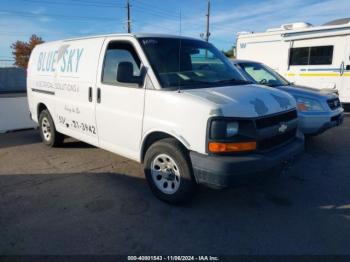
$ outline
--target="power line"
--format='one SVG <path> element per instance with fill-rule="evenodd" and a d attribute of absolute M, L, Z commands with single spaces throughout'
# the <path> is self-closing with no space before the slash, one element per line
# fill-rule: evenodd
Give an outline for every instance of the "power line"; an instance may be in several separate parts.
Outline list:
<path fill-rule="evenodd" d="M 20 1 L 36 3 L 43 3 L 55 5 L 76 5 L 80 6 L 82 5 L 86 6 L 101 7 L 117 7 L 124 8 L 124 7 L 121 3 L 113 2 L 92 1 L 78 0 L 72 0 L 68 2 L 55 1 L 35 0 L 18 0 Z M 140 0 L 134 3 L 134 4 L 137 8 L 148 11 L 148 12 L 165 16 L 174 16 L 178 17 L 178 12 L 175 12 L 172 10 L 167 11 L 167 10 L 159 8 L 159 7 L 152 5 L 148 3 L 140 2 Z"/>
<path fill-rule="evenodd" d="M 72 2 L 63 2 L 51 1 L 33 0 L 18 0 L 21 1 L 31 3 L 42 3 L 54 5 L 73 5 L 77 6 L 96 7 L 107 8 L 114 7 L 118 7 L 123 8 L 123 6 L 122 5 L 114 4 L 115 5 L 109 4 L 103 4 L 96 2 Z"/>
<path fill-rule="evenodd" d="M 148 17 L 148 19 L 145 18 L 145 20 L 149 20 L 149 18 L 153 18 L 152 21 L 156 21 L 155 18 L 160 18 L 162 22 L 174 22 L 178 23 L 179 18 L 177 17 L 168 17 L 162 16 L 155 14 L 149 13 L 133 8 L 133 12 L 138 15 L 137 16 L 135 15 L 136 18 L 139 18 L 141 15 L 145 17 Z"/>
<path fill-rule="evenodd" d="M 102 2 L 79 0 L 72 0 L 68 3 L 69 2 L 64 2 L 41 0 L 18 0 L 23 1 L 29 3 L 43 3 L 53 5 L 71 5 L 91 7 L 110 8 L 110 7 L 125 8 L 125 7 L 118 3 L 114 2 Z M 152 5 L 137 1 L 133 7 L 137 13 L 163 18 L 169 20 L 178 21 L 178 17 L 175 11 L 175 16 L 173 10 L 171 13 L 159 8 Z M 102 17 L 74 17 L 74 19 L 102 19 Z M 52 16 L 69 17 L 65 15 L 51 14 L 47 14 L 43 13 L 42 16 Z M 131 18 L 127 20 L 128 25 L 127 27 L 131 29 Z M 26 16 L 33 16 L 38 15 L 33 13 L 27 12 Z M 129 2 L 129 12 L 131 12 L 131 6 Z M 18 11 L 11 11 L 14 12 L 20 12 Z M 105 18 L 108 19 L 110 18 Z"/>
<path fill-rule="evenodd" d="M 140 6 L 147 9 L 150 9 L 155 12 L 162 13 L 164 14 L 162 15 L 167 15 L 178 16 L 179 14 L 179 12 L 172 10 L 166 10 L 162 8 L 159 8 L 159 6 L 157 6 L 138 0 L 137 3 L 138 5 L 142 5 Z"/>
<path fill-rule="evenodd" d="M 97 4 L 95 3 L 99 4 L 103 4 L 115 6 L 116 2 L 115 1 L 109 2 L 111 1 L 106 2 L 102 1 L 94 1 L 78 0 L 70 0 L 74 2 L 86 3 Z"/>
<path fill-rule="evenodd" d="M 135 3 L 135 6 L 141 10 L 144 10 L 148 12 L 161 15 L 171 17 L 171 16 L 175 17 L 174 16 L 178 17 L 179 13 L 180 12 L 173 11 L 171 12 L 165 11 L 161 9 L 157 9 L 150 6 L 140 5 L 140 3 Z"/>
<path fill-rule="evenodd" d="M 13 15 L 13 14 L 30 17 L 42 16 L 45 17 L 54 17 L 70 19 L 77 20 L 105 20 L 116 21 L 117 19 L 110 17 L 100 17 L 80 16 L 70 16 L 66 15 L 49 13 L 41 14 L 40 15 L 29 12 L 25 12 L 9 10 L 0 10 L 0 13 L 2 13 L 2 15 Z"/>
<path fill-rule="evenodd" d="M 153 11 L 146 8 L 134 5 L 134 7 L 133 8 L 140 13 L 144 14 L 148 15 L 147 14 L 163 18 L 168 19 L 172 19 L 177 18 L 179 17 L 173 14 L 168 14 L 158 13 L 157 11 Z"/>
<path fill-rule="evenodd" d="M 178 28 L 175 28 L 175 24 L 171 27 L 167 27 L 167 26 L 156 24 L 156 25 L 148 23 L 142 23 L 142 27 L 143 26 L 152 26 L 152 28 L 154 28 L 163 29 L 160 31 L 164 31 L 164 33 L 170 34 L 168 33 L 174 34 L 178 33 Z M 141 23 L 137 22 L 135 22 L 134 20 L 133 25 L 140 27 L 141 25 Z M 178 24 L 178 21 L 177 22 Z"/>

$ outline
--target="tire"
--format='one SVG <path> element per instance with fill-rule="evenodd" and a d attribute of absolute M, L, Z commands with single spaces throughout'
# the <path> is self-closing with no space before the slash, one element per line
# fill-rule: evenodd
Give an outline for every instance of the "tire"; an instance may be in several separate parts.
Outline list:
<path fill-rule="evenodd" d="M 42 111 L 41 112 L 39 116 L 39 129 L 41 137 L 42 140 L 44 144 L 50 147 L 56 147 L 62 144 L 64 139 L 64 137 L 61 133 L 57 132 L 55 127 L 54 122 L 48 110 L 46 109 Z"/>
<path fill-rule="evenodd" d="M 189 159 L 188 153 L 184 147 L 176 140 L 171 138 L 166 138 L 152 144 L 146 153 L 144 161 L 144 172 L 148 183 L 152 191 L 156 197 L 165 202 L 172 204 L 179 204 L 187 202 L 192 198 L 196 190 L 196 183 L 193 175 L 191 163 Z"/>

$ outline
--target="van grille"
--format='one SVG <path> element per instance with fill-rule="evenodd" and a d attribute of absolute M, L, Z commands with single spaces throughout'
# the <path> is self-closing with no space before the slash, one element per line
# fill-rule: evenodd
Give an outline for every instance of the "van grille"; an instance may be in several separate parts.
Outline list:
<path fill-rule="evenodd" d="M 275 147 L 279 146 L 288 142 L 295 138 L 296 134 L 296 128 L 295 128 L 291 130 L 286 132 L 286 133 L 258 141 L 258 150 L 263 151 L 269 150 Z"/>
<path fill-rule="evenodd" d="M 296 137 L 297 127 L 297 113 L 296 109 L 291 111 L 285 112 L 278 114 L 273 115 L 260 118 L 255 120 L 256 130 L 259 138 L 259 134 L 264 134 L 263 138 L 257 139 L 257 147 L 259 151 L 267 151 L 284 144 L 290 141 Z M 280 129 L 283 126 L 285 126 L 286 130 Z"/>
<path fill-rule="evenodd" d="M 274 126 L 281 123 L 282 122 L 288 122 L 297 118 L 297 111 L 295 110 L 291 110 L 293 111 L 286 112 L 284 113 L 266 117 L 260 118 L 256 120 L 255 121 L 257 129 L 261 129 L 269 127 Z"/>
<path fill-rule="evenodd" d="M 333 98 L 335 99 L 331 99 L 327 100 L 327 103 L 330 109 L 333 110 L 337 109 L 337 108 L 341 107 L 341 104 L 339 98 Z"/>

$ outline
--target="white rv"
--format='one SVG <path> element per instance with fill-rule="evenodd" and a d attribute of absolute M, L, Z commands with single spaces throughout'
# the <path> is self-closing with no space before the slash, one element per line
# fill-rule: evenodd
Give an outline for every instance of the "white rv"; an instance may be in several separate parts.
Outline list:
<path fill-rule="evenodd" d="M 259 33 L 248 32 L 238 33 L 237 40 L 237 58 L 253 60 L 266 64 L 284 76 L 290 81 L 299 85 L 303 85 L 321 89 L 330 89 L 339 93 L 340 99 L 344 106 L 350 106 L 350 19 L 340 19 L 320 26 L 312 26 L 311 24 L 302 22 L 289 24 L 285 24 L 278 28 L 269 29 L 265 32 Z"/>
<path fill-rule="evenodd" d="M 141 35 L 109 35 L 52 42 L 39 45 L 33 50 L 29 62 L 27 84 L 29 104 L 32 119 L 39 124 L 39 129 L 43 142 L 49 146 L 54 146 L 62 142 L 65 135 L 78 139 L 142 163 L 148 183 L 157 197 L 171 203 L 184 201 L 192 194 L 197 183 L 220 187 L 226 186 L 241 176 L 246 177 L 252 174 L 273 169 L 285 160 L 302 151 L 303 147 L 303 138 L 298 135 L 297 126 L 298 121 L 295 100 L 285 92 L 249 84 L 214 45 L 203 41 L 189 38 L 173 36 Z"/>

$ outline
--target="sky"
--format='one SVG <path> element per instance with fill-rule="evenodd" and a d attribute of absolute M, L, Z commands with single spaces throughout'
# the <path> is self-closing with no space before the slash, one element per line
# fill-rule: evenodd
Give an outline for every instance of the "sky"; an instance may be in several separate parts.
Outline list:
<path fill-rule="evenodd" d="M 36 34 L 47 41 L 90 35 L 113 33 L 126 33 L 126 0 L 0 0 L 0 59 L 12 59 L 10 45 L 17 40 L 28 40 L 31 34 Z M 264 1 L 256 0 L 211 0 L 210 30 L 211 34 L 209 41 L 215 45 L 221 50 L 228 50 L 234 45 L 237 32 L 246 31 L 264 31 L 269 28 L 278 27 L 282 24 L 287 23 L 304 21 L 317 25 L 336 19 L 350 16 L 350 0 L 268 0 Z M 130 0 L 132 32 L 179 34 L 200 38 L 200 34 L 205 31 L 207 0 Z"/>

